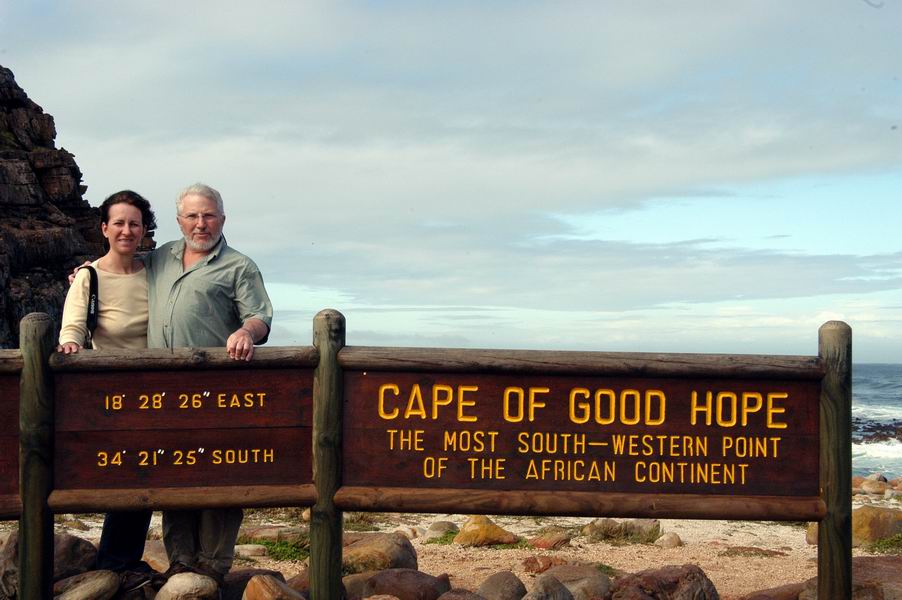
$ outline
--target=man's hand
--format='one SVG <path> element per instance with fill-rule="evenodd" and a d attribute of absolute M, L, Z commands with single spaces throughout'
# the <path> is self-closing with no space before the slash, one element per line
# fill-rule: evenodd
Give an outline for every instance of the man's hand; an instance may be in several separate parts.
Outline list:
<path fill-rule="evenodd" d="M 76 266 L 73 270 L 68 276 L 68 282 L 70 286 L 74 283 L 75 277 L 78 270 L 83 267 L 91 264 L 91 261 L 86 261 L 81 265 Z"/>
<path fill-rule="evenodd" d="M 254 353 L 254 340 L 250 331 L 242 327 L 230 335 L 227 341 L 227 351 L 230 357 L 235 360 L 243 360 L 250 361 Z"/>
<path fill-rule="evenodd" d="M 67 354 L 73 354 L 78 352 L 82 347 L 78 344 L 73 342 L 69 342 L 57 346 L 56 351 L 60 353 Z"/>

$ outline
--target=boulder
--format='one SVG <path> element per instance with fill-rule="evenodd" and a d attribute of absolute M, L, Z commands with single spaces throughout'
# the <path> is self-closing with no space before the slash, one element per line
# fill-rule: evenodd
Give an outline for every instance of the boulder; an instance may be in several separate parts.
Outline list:
<path fill-rule="evenodd" d="M 521 562 L 526 572 L 535 574 L 542 573 L 555 566 L 567 564 L 566 559 L 556 557 L 541 555 L 528 557 Z"/>
<path fill-rule="evenodd" d="M 800 594 L 805 588 L 805 582 L 789 584 L 755 592 L 742 597 L 740 600 L 797 600 Z"/>
<path fill-rule="evenodd" d="M 620 521 L 607 518 L 600 518 L 583 527 L 582 533 L 594 541 L 613 539 L 623 539 L 643 543 L 653 543 L 660 535 L 660 522 L 656 519 L 635 519 Z"/>
<path fill-rule="evenodd" d="M 284 581 L 283 575 L 277 571 L 266 569 L 239 569 L 231 571 L 224 576 L 224 584 L 221 590 L 222 600 L 241 600 L 249 581 L 255 576 L 266 575 L 274 577 L 280 581 Z"/>
<path fill-rule="evenodd" d="M 89 571 L 94 568 L 96 563 L 97 551 L 96 547 L 86 540 L 66 533 L 54 534 L 54 570 L 53 577 L 55 581 Z"/>
<path fill-rule="evenodd" d="M 861 483 L 861 490 L 866 493 L 874 495 L 883 495 L 889 487 L 885 481 L 867 479 Z"/>
<path fill-rule="evenodd" d="M 441 537 L 447 533 L 452 532 L 457 533 L 459 530 L 458 526 L 454 523 L 449 521 L 434 521 L 426 531 L 424 536 L 424 540 L 428 540 Z"/>
<path fill-rule="evenodd" d="M 852 557 L 852 595 L 850 600 L 873 600 L 880 599 L 885 600 L 902 598 L 902 556 L 872 556 L 868 557 Z M 817 577 L 805 582 L 804 590 L 798 595 L 798 600 L 817 600 Z"/>
<path fill-rule="evenodd" d="M 575 600 L 588 600 L 605 597 L 611 586 L 611 579 L 592 565 L 560 565 L 548 570 L 544 575 L 553 577 L 563 584 L 570 592 Z"/>
<path fill-rule="evenodd" d="M 238 541 L 241 543 L 253 543 L 254 540 L 263 540 L 275 542 L 284 542 L 294 544 L 304 544 L 309 538 L 309 531 L 306 527 L 282 526 L 262 526 L 264 527 L 243 528 L 239 534 Z"/>
<path fill-rule="evenodd" d="M 259 544 L 239 544 L 234 547 L 235 556 L 238 557 L 245 558 L 262 557 L 267 555 L 267 547 Z"/>
<path fill-rule="evenodd" d="M 426 531 L 423 527 L 415 527 L 405 526 L 399 528 L 394 531 L 404 536 L 411 540 L 418 538 L 423 537 Z"/>
<path fill-rule="evenodd" d="M 118 592 L 120 585 L 120 578 L 118 574 L 108 570 L 97 570 L 83 573 L 62 579 L 54 584 L 53 591 L 55 600 L 109 600 Z"/>
<path fill-rule="evenodd" d="M 697 565 L 688 564 L 680 566 L 671 565 L 656 569 L 649 569 L 617 579 L 611 589 L 611 597 L 620 600 L 646 600 L 650 598 L 657 600 L 674 600 L 688 598 L 695 600 L 719 600 L 719 596 L 713 584 Z"/>
<path fill-rule="evenodd" d="M 511 571 L 501 571 L 488 577 L 478 588 L 477 594 L 487 600 L 520 600 L 527 592 L 526 588 L 522 581 Z"/>
<path fill-rule="evenodd" d="M 484 546 L 500 544 L 513 544 L 518 542 L 519 538 L 512 533 L 505 530 L 494 523 L 488 517 L 477 515 L 469 518 L 465 523 L 453 540 L 455 544 L 459 544 L 465 546 Z"/>
<path fill-rule="evenodd" d="M 165 572 L 169 567 L 169 558 L 162 539 L 146 540 L 142 559 L 154 570 L 161 573 Z"/>
<path fill-rule="evenodd" d="M 554 577 L 546 574 L 543 574 L 538 577 L 533 584 L 532 589 L 524 596 L 522 600 L 573 600 L 573 596 L 566 586 Z"/>
<path fill-rule="evenodd" d="M 345 572 L 352 573 L 386 569 L 417 569 L 417 554 L 410 541 L 404 535 L 397 533 L 377 533 L 364 536 L 343 549 L 343 565 Z"/>
<path fill-rule="evenodd" d="M 881 539 L 887 538 L 902 532 L 902 510 L 869 506 L 862 506 L 852 512 L 852 545 L 856 547 L 871 544 Z"/>
<path fill-rule="evenodd" d="M 450 582 L 447 574 L 436 577 L 411 569 L 387 569 L 374 574 L 365 584 L 362 597 L 367 598 L 379 594 L 385 594 L 394 596 L 400 600 L 436 600 L 440 596 L 451 589 Z"/>
<path fill-rule="evenodd" d="M 478 594 L 465 589 L 460 589 L 456 588 L 442 594 L 439 598 L 439 600 L 487 600 Z"/>
<path fill-rule="evenodd" d="M 367 571 L 367 572 L 351 574 L 343 577 L 342 581 L 345 591 L 347 600 L 358 600 L 363 599 L 364 589 L 370 578 L 377 574 L 377 571 Z"/>
<path fill-rule="evenodd" d="M 667 549 L 679 547 L 683 545 L 682 541 L 679 535 L 673 532 L 668 532 L 659 537 L 654 543 L 655 546 Z"/>
<path fill-rule="evenodd" d="M 243 593 L 242 600 L 293 600 L 304 599 L 305 596 L 289 587 L 284 581 L 270 575 L 256 575 L 249 580 Z"/>
<path fill-rule="evenodd" d="M 306 568 L 289 579 L 285 582 L 294 590 L 300 592 L 308 592 L 310 583 L 309 576 L 309 572 Z"/>
<path fill-rule="evenodd" d="M 155 600 L 219 600 L 219 589 L 215 580 L 206 576 L 187 572 L 173 575 L 157 593 Z"/>
<path fill-rule="evenodd" d="M 566 530 L 557 528 L 552 530 L 546 531 L 536 537 L 529 540 L 529 545 L 536 549 L 549 550 L 559 549 L 569 544 L 572 537 Z"/>

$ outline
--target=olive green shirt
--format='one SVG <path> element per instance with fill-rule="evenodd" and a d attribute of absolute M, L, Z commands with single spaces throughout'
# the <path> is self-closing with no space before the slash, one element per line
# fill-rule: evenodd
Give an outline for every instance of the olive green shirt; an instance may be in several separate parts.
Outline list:
<path fill-rule="evenodd" d="M 251 318 L 260 319 L 270 328 L 272 319 L 272 306 L 258 268 L 252 260 L 227 245 L 222 236 L 210 253 L 186 270 L 183 269 L 184 240 L 168 242 L 145 257 L 148 279 L 149 316 L 147 334 L 147 347 L 153 348 L 202 347 L 224 347 L 229 336 Z M 257 344 L 266 343 L 267 336 Z"/>

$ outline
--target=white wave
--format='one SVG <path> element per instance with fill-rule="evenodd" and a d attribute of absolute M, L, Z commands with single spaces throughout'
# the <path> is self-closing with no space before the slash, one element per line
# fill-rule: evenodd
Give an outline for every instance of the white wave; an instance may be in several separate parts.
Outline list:
<path fill-rule="evenodd" d="M 898 406 L 880 405 L 853 406 L 852 409 L 852 416 L 866 420 L 882 422 L 882 421 L 891 422 L 895 420 L 902 420 L 902 412 Z"/>
<path fill-rule="evenodd" d="M 865 475 L 872 473 L 882 473 L 889 478 L 902 476 L 902 442 L 895 440 L 884 441 L 884 442 L 852 444 L 853 473 Z"/>

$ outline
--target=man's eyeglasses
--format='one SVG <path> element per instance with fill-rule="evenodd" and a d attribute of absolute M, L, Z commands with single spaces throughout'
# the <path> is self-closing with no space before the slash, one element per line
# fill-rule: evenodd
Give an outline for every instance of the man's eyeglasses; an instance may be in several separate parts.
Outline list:
<path fill-rule="evenodd" d="M 179 218 L 189 221 L 194 221 L 201 220 L 205 222 L 213 221 L 219 218 L 219 215 L 214 213 L 190 213 L 183 215 L 178 215 Z"/>

